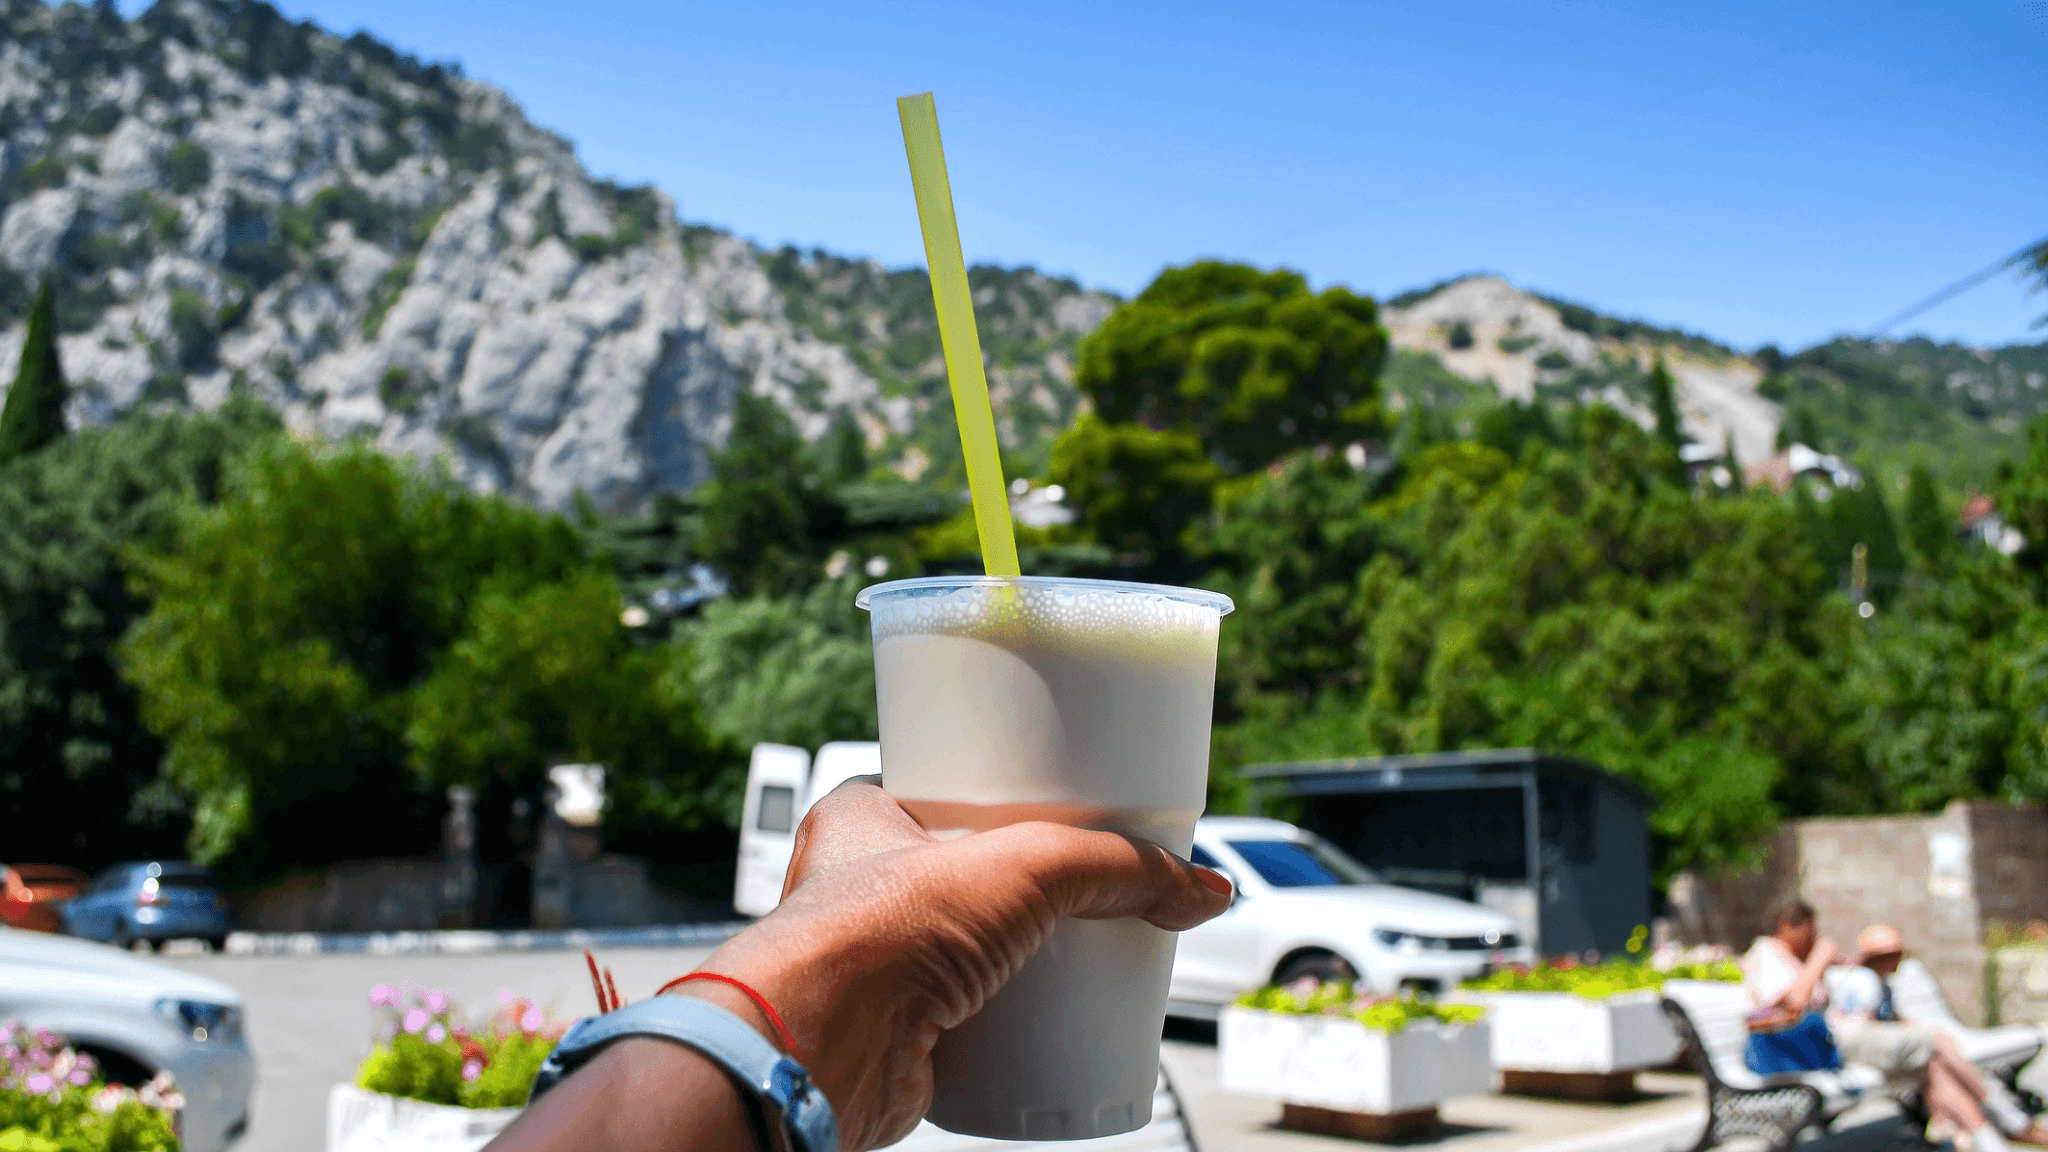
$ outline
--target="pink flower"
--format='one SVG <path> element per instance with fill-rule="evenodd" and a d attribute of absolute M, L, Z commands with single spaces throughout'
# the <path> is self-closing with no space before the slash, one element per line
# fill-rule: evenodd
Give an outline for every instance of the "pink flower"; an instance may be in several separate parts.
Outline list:
<path fill-rule="evenodd" d="M 445 1012 L 449 1004 L 449 999 L 445 993 L 438 991 L 427 991 L 423 998 L 423 1002 L 428 1011 L 437 1014 Z"/>
<path fill-rule="evenodd" d="M 40 1094 L 49 1092 L 56 1087 L 56 1081 L 47 1074 L 39 1072 L 27 1078 L 25 1085 L 26 1090 L 32 1094 Z"/>
<path fill-rule="evenodd" d="M 526 1032 L 538 1031 L 544 1023 L 544 1017 L 540 1009 L 536 1006 L 529 1006 L 520 1018 L 520 1025 Z"/>
<path fill-rule="evenodd" d="M 480 1060 L 472 1058 L 465 1061 L 462 1066 L 461 1075 L 463 1082 L 473 1082 L 479 1078 L 484 1067 Z"/>
<path fill-rule="evenodd" d="M 397 990 L 386 984 L 377 984 L 369 991 L 369 1005 L 381 1007 L 396 1007 L 400 1002 Z"/>
<path fill-rule="evenodd" d="M 511 1004 L 514 998 L 514 994 L 510 988 L 500 988 L 496 994 L 498 1002 L 502 1005 L 507 1005 Z"/>
<path fill-rule="evenodd" d="M 440 1045 L 447 1037 L 447 1030 L 440 1022 L 435 1022 L 426 1028 L 425 1037 L 431 1043 Z"/>
<path fill-rule="evenodd" d="M 427 1026 L 431 1016 L 424 1010 L 419 1008 L 413 1008 L 405 1013 L 401 1023 L 404 1031 L 408 1033 L 417 1033 Z"/>
<path fill-rule="evenodd" d="M 83 1086 L 90 1083 L 92 1079 L 92 1073 L 83 1067 L 74 1067 L 67 1078 L 69 1083 L 74 1085 Z"/>

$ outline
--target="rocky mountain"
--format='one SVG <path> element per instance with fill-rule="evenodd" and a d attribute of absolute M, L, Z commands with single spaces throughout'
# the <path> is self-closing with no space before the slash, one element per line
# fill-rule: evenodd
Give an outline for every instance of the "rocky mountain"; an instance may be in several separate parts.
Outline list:
<path fill-rule="evenodd" d="M 1636 322 L 1615 320 L 1578 305 L 1528 292 L 1497 276 L 1483 275 L 1459 279 L 1389 300 L 1383 314 L 1395 350 L 1425 354 L 1464 380 L 1490 383 L 1499 396 L 1523 400 L 1604 400 L 1651 421 L 1643 385 L 1655 360 L 1662 358 L 1675 378 L 1684 430 L 1696 441 L 1718 447 L 1731 438 L 1739 459 L 1752 462 L 1772 454 L 1782 414 L 1781 404 L 1757 391 L 1766 371 L 1752 359 L 1704 337 Z M 1390 384 L 1398 391 L 1402 386 L 1398 368 Z"/>
<path fill-rule="evenodd" d="M 130 22 L 111 7 L 0 0 L 0 364 L 13 362 L 32 284 L 53 277 L 75 423 L 102 422 L 139 405 L 214 405 L 243 389 L 276 406 L 298 433 L 335 438 L 364 434 L 389 451 L 442 460 L 464 482 L 562 508 L 584 492 L 602 508 L 624 508 L 703 479 L 737 388 L 772 396 L 814 437 L 840 419 L 856 421 L 874 452 L 916 474 L 947 456 L 943 370 L 923 272 L 789 249 L 771 252 L 714 229 L 683 226 L 666 194 L 592 178 L 563 138 L 531 124 L 508 95 L 445 64 L 423 64 L 360 33 L 344 40 L 252 0 L 165 0 Z M 973 282 L 1006 436 L 1025 459 L 1073 415 L 1070 361 L 1077 341 L 1115 307 L 1113 298 L 1033 271 L 977 268 Z"/>
<path fill-rule="evenodd" d="M 367 436 L 389 451 L 442 461 L 464 482 L 560 509 L 584 492 L 602 509 L 625 509 L 704 479 L 739 388 L 774 397 L 809 437 L 852 420 L 875 458 L 914 478 L 952 482 L 959 457 L 925 273 L 814 250 L 766 249 L 711 227 L 683 224 L 667 194 L 592 178 L 566 140 L 531 123 L 506 93 L 358 34 L 342 39 L 253 0 L 164 0 L 132 21 L 111 7 L 0 0 L 0 365 L 14 362 L 33 284 L 54 279 L 75 424 L 103 422 L 137 406 L 214 405 L 242 389 L 277 407 L 303 436 Z M 2048 345 L 1991 349 L 1843 339 L 1792 355 L 1739 352 L 1703 336 L 1613 316 L 1474 275 L 1394 297 L 1383 310 L 1395 347 L 1386 382 L 1399 401 L 1458 407 L 1508 398 L 1612 401 L 1648 419 L 1645 377 L 1659 356 L 1673 369 L 1688 433 L 1752 462 L 1770 454 L 1787 419 L 1831 451 L 1892 461 L 1926 454 L 1958 480 L 1978 483 L 2011 448 L 2020 422 L 2047 409 Z M 1079 406 L 1071 371 L 1078 343 L 1116 307 L 1116 297 L 1031 270 L 978 267 L 970 272 L 1007 460 L 1034 471 Z"/>
<path fill-rule="evenodd" d="M 1685 430 L 1696 442 L 1716 448 L 1731 443 L 1740 461 L 1751 464 L 1774 454 L 1782 429 L 1827 451 L 1862 459 L 1897 477 L 1914 461 L 1924 461 L 1958 485 L 1983 484 L 1998 461 L 2018 453 L 2021 425 L 2048 410 L 2048 344 L 1979 348 L 1916 339 L 1883 341 L 1844 336 L 1791 355 L 1769 347 L 1745 354 L 1699 334 L 1601 314 L 1581 304 L 1529 292 L 1495 276 L 1478 274 L 1396 296 L 1382 309 L 1395 351 L 1385 383 L 1397 396 L 1452 407 L 1495 398 L 1608 401 L 1651 423 L 1645 384 L 1651 364 L 1661 358 L 1674 375 Z"/>

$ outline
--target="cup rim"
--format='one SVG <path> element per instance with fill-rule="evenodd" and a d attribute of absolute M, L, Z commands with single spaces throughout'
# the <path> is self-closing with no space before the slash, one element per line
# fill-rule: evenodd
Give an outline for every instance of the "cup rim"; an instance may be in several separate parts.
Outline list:
<path fill-rule="evenodd" d="M 962 588 L 1008 586 L 1067 587 L 1104 592 L 1157 595 L 1216 610 L 1219 618 L 1234 611 L 1234 601 L 1225 594 L 1208 590 L 1147 583 L 1075 577 L 1033 576 L 1002 577 L 983 575 L 948 575 L 899 579 L 870 585 L 860 590 L 855 597 L 856 608 L 870 610 L 874 596 L 921 588 Z"/>

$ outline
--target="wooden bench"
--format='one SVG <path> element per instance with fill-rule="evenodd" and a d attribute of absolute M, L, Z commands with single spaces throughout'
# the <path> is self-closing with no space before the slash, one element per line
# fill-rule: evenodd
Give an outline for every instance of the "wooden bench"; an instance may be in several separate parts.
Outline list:
<path fill-rule="evenodd" d="M 1662 1005 L 1689 1061 L 1705 1083 L 1708 1092 L 1706 1125 L 1691 1152 L 1702 1152 L 1736 1136 L 1760 1136 L 1770 1141 L 1773 1152 L 1786 1152 L 1806 1128 L 1825 1126 L 1859 1103 L 1883 1092 L 1884 1078 L 1873 1069 L 1852 1065 L 1836 1071 L 1761 1076 L 1749 1070 L 1743 1060 L 1748 1037 L 1745 1019 L 1753 1007 L 1741 984 L 1713 981 L 1672 980 L 1665 984 Z"/>

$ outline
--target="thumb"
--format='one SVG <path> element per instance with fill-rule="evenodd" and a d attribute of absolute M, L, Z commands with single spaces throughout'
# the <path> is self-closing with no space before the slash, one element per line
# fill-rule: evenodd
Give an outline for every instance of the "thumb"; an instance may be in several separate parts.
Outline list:
<path fill-rule="evenodd" d="M 1020 869 L 1034 882 L 1056 916 L 1089 919 L 1137 917 L 1165 930 L 1182 931 L 1211 919 L 1231 906 L 1232 885 L 1224 875 L 1181 859 L 1155 843 L 1137 838 L 1043 822 L 1028 822 L 999 828 L 953 842 L 967 856 L 984 855 L 984 861 L 962 860 L 961 866 Z"/>

